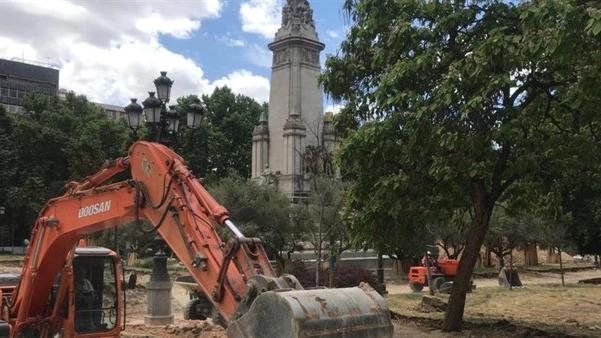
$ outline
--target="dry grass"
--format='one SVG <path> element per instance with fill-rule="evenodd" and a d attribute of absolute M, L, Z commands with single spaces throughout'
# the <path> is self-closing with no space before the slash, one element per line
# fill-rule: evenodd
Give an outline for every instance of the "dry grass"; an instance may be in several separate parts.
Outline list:
<path fill-rule="evenodd" d="M 511 291 L 497 287 L 491 287 L 479 288 L 467 296 L 464 320 L 477 323 L 505 320 L 515 324 L 544 330 L 550 332 L 563 332 L 575 335 L 597 337 L 601 336 L 601 286 L 569 285 L 565 287 L 554 284 L 535 285 L 524 288 L 515 288 Z M 391 309 L 406 316 L 439 319 L 443 319 L 443 313 L 421 313 L 416 310 L 421 300 L 422 294 L 400 294 L 387 296 L 387 301 Z M 442 298 L 447 299 L 449 295 L 438 295 Z"/>

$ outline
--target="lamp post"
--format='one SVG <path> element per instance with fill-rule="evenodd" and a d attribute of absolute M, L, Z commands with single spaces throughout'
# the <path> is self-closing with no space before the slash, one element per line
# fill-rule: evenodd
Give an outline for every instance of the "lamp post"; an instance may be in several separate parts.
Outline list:
<path fill-rule="evenodd" d="M 161 71 L 160 76 L 153 81 L 157 91 L 148 92 L 149 96 L 142 102 L 142 106 L 138 104 L 136 98 L 132 98 L 130 104 L 123 108 L 127 114 L 128 123 L 133 132 L 134 141 L 138 140 L 137 132 L 144 120 L 149 129 L 148 141 L 161 143 L 168 146 L 176 144 L 180 125 L 180 119 L 175 106 L 167 106 L 170 100 L 171 89 L 174 81 L 167 77 L 167 72 Z M 171 304 L 171 293 L 172 285 L 167 268 L 167 256 L 164 252 L 165 240 L 158 234 L 154 241 L 158 249 L 153 258 L 153 267 L 150 280 L 147 284 L 147 313 L 144 319 L 146 325 L 166 325 L 173 322 L 173 316 L 171 307 L 164 304 Z M 187 127 L 191 129 L 199 129 L 205 110 L 199 98 L 195 98 L 193 103 L 187 109 Z"/>
<path fill-rule="evenodd" d="M 0 219 L 1 221 L 6 210 L 4 206 L 0 206 Z M 1 222 L 0 225 L 1 227 Z"/>
<path fill-rule="evenodd" d="M 137 132 L 143 120 L 141 116 L 144 115 L 144 122 L 148 125 L 150 133 L 148 139 L 149 141 L 162 143 L 168 146 L 173 144 L 177 139 L 177 133 L 179 132 L 180 122 L 179 116 L 174 105 L 167 106 L 170 100 L 171 90 L 174 81 L 169 78 L 166 71 L 161 71 L 160 76 L 153 81 L 155 86 L 156 91 L 152 91 L 148 92 L 149 96 L 142 102 L 143 107 L 138 104 L 136 99 L 132 98 L 130 104 L 124 108 L 128 118 L 128 123 L 134 134 L 134 140 L 137 140 Z M 195 99 L 187 111 L 187 127 L 194 129 L 198 129 L 205 110 L 199 99 Z"/>

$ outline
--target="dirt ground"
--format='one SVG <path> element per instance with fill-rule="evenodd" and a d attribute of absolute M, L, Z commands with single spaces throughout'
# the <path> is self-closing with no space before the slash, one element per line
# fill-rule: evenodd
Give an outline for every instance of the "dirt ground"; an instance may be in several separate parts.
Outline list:
<path fill-rule="evenodd" d="M 224 329 L 210 321 L 189 321 L 183 319 L 183 310 L 189 299 L 189 295 L 182 287 L 175 285 L 172 290 L 172 309 L 175 319 L 173 324 L 163 327 L 148 327 L 144 325 L 144 315 L 146 311 L 146 290 L 144 286 L 149 281 L 149 275 L 138 275 L 137 289 L 127 291 L 127 314 L 128 318 L 126 330 L 121 336 L 126 337 L 150 337 L 154 338 L 161 337 L 169 338 L 173 337 L 184 338 L 223 338 L 227 337 Z M 488 324 L 484 326 L 475 324 L 466 324 L 462 333 L 443 333 L 438 330 L 440 326 L 440 320 L 405 316 L 397 313 L 394 320 L 394 337 L 431 338 L 451 338 L 466 337 L 498 338 L 511 336 L 516 337 L 528 337 L 532 336 L 545 337 L 570 337 L 563 335 L 550 335 L 524 327 L 518 327 L 514 324 L 503 320 L 493 325 Z M 550 283 L 561 283 L 559 274 L 553 273 L 541 273 L 530 272 L 519 274 L 524 285 L 530 285 Z M 577 272 L 566 272 L 565 277 L 566 283 L 574 284 L 583 279 L 601 277 L 601 272 L 597 269 Z M 412 293 L 407 284 L 400 284 L 388 283 L 387 290 L 391 295 Z M 476 288 L 498 287 L 498 283 L 495 277 L 494 279 L 475 279 Z M 19 273 L 21 268 L 15 264 L 4 264 L 0 261 L 0 273 L 8 272 Z M 422 294 L 427 294 L 429 290 L 425 288 Z"/>
<path fill-rule="evenodd" d="M 173 337 L 186 338 L 190 337 L 211 338 L 226 338 L 225 330 L 209 321 L 184 321 L 182 311 L 189 298 L 186 291 L 182 288 L 175 285 L 172 291 L 173 300 L 172 305 L 175 318 L 174 324 L 166 327 L 147 328 L 143 323 L 143 317 L 146 310 L 144 289 L 134 290 L 140 295 L 138 300 L 131 299 L 137 305 L 132 305 L 128 299 L 128 322 L 127 331 L 124 337 Z M 444 333 L 439 330 L 440 320 L 410 317 L 396 314 L 393 321 L 395 338 L 407 337 L 416 338 L 504 338 L 509 336 L 516 337 L 553 337 L 535 329 L 520 327 L 506 321 L 500 321 L 494 325 L 467 324 L 461 333 Z M 547 273 L 529 272 L 519 274 L 523 284 L 528 285 L 555 283 L 561 283 L 559 273 Z M 564 277 L 567 284 L 576 284 L 579 280 L 600 277 L 601 273 L 599 270 L 587 270 L 578 272 L 566 272 Z M 407 284 L 399 284 L 389 283 L 386 290 L 392 295 L 413 293 Z M 491 279 L 476 279 L 475 284 L 480 288 L 498 287 L 497 278 Z M 150 276 L 138 275 L 138 284 L 144 285 L 148 280 Z M 429 291 L 425 288 L 422 294 L 426 295 Z"/>

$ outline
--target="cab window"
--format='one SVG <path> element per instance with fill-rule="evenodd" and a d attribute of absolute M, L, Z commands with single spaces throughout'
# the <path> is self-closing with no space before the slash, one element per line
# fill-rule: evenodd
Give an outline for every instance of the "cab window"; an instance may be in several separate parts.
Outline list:
<path fill-rule="evenodd" d="M 73 294 L 75 309 L 75 330 L 80 333 L 100 332 L 112 330 L 117 325 L 117 278 L 115 265 L 113 259 L 109 257 L 80 257 L 74 259 L 73 263 L 74 279 L 73 284 L 75 289 Z"/>

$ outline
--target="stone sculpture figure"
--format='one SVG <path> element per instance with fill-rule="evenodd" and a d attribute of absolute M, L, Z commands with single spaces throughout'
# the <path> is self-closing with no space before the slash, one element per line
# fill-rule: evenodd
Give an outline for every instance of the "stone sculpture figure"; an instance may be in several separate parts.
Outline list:
<path fill-rule="evenodd" d="M 313 18 L 313 11 L 310 6 L 307 0 L 288 0 L 282 11 L 282 27 L 288 26 L 291 21 L 291 19 L 295 18 L 299 20 L 303 25 L 309 25 L 314 28 L 315 24 Z"/>
<path fill-rule="evenodd" d="M 283 7 L 282 14 L 282 27 L 283 27 L 287 26 L 290 21 L 291 15 L 291 10 L 289 4 L 289 3 Z"/>
<path fill-rule="evenodd" d="M 270 186 L 275 184 L 276 176 L 270 169 L 268 165 L 266 163 L 266 167 L 265 169 L 261 175 L 263 177 L 263 181 L 262 184 L 265 185 Z"/>

